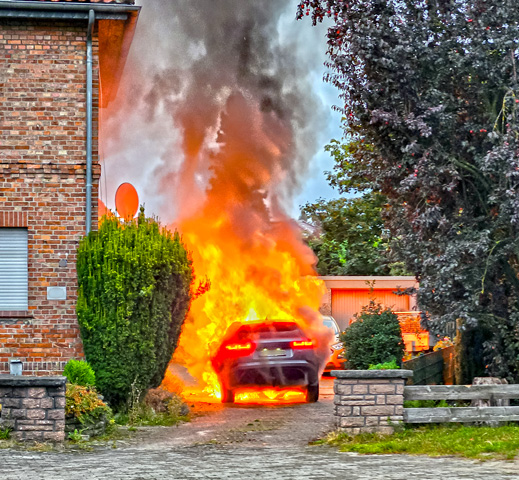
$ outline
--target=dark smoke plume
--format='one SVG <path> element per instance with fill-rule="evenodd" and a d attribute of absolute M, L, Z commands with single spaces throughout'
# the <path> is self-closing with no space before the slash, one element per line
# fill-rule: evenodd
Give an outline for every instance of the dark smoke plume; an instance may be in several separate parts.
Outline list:
<path fill-rule="evenodd" d="M 142 11 L 118 99 L 102 115 L 105 131 L 109 132 L 103 142 L 104 167 L 101 194 L 110 203 L 111 194 L 121 181 L 131 181 L 137 188 L 150 213 L 156 213 L 165 222 L 189 215 L 204 203 L 209 192 L 218 190 L 229 204 L 248 203 L 260 212 L 268 205 L 277 214 L 300 186 L 317 146 L 316 139 L 320 126 L 324 125 L 327 109 L 313 93 L 315 78 L 309 75 L 322 64 L 323 42 L 318 38 L 325 33 L 295 20 L 296 2 L 282 0 L 141 0 Z M 312 55 L 321 56 L 317 62 L 310 62 Z"/>

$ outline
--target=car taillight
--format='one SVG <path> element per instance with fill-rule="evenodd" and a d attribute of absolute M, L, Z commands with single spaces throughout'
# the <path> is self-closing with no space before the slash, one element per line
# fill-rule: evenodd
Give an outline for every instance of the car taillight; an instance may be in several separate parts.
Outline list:
<path fill-rule="evenodd" d="M 291 341 L 290 345 L 292 349 L 310 349 L 314 347 L 314 343 L 313 340 L 305 339 L 306 340 L 296 341 Z"/>
<path fill-rule="evenodd" d="M 229 356 L 244 356 L 248 355 L 254 351 L 256 347 L 254 343 L 250 341 L 240 342 L 230 343 L 225 345 L 225 350 Z"/>

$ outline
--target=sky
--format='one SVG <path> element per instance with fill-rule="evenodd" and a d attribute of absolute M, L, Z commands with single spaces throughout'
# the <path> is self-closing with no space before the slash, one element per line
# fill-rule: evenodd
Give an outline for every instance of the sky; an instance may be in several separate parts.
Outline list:
<path fill-rule="evenodd" d="M 295 20 L 297 0 L 270 0 L 263 2 L 248 0 L 227 0 L 221 3 L 210 0 L 136 0 L 142 8 L 117 100 L 105 111 L 101 111 L 101 122 L 109 127 L 101 130 L 110 134 L 101 141 L 102 177 L 99 196 L 113 210 L 116 189 L 121 183 L 130 182 L 135 186 L 148 214 L 154 214 L 167 224 L 176 216 L 176 209 L 168 191 L 176 181 L 170 179 L 186 169 L 189 159 L 185 151 L 184 131 L 193 124 L 193 112 L 199 112 L 198 128 L 207 132 L 204 145 L 209 153 L 217 146 L 217 132 L 226 99 L 234 89 L 252 100 L 262 101 L 267 93 L 272 110 L 282 112 L 290 131 L 289 152 L 284 155 L 271 189 L 287 214 L 297 219 L 300 205 L 322 198 L 338 198 L 338 193 L 327 184 L 324 172 L 333 169 L 333 160 L 323 147 L 333 138 L 341 139 L 340 114 L 331 109 L 339 103 L 336 89 L 323 81 L 326 46 L 326 25 L 312 27 L 310 19 Z M 201 163 L 192 176 L 200 184 L 207 183 L 210 167 Z"/>
<path fill-rule="evenodd" d="M 327 200 L 339 198 L 340 194 L 330 186 L 326 178 L 325 172 L 333 171 L 334 163 L 333 159 L 329 153 L 324 151 L 324 147 L 332 139 L 340 140 L 343 136 L 343 131 L 340 126 L 341 118 L 340 114 L 331 110 L 331 105 L 338 105 L 337 90 L 331 85 L 324 84 L 321 74 L 320 81 L 316 77 L 315 87 L 315 91 L 322 99 L 324 108 L 330 108 L 330 113 L 326 125 L 323 125 L 323 130 L 320 138 L 318 150 L 312 156 L 309 166 L 309 170 L 301 189 L 300 193 L 296 195 L 289 210 L 293 218 L 298 218 L 300 207 L 309 202 L 314 202 L 319 198 L 323 198 Z"/>

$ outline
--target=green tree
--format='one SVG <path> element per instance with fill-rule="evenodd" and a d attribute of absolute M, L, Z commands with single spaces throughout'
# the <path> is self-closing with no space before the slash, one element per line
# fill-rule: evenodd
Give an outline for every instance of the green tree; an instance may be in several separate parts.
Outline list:
<path fill-rule="evenodd" d="M 484 354 L 470 360 L 491 374 L 519 381 L 519 89 L 517 71 L 519 33 L 519 11 L 516 0 L 357 0 L 304 0 L 299 3 L 297 17 L 310 16 L 314 23 L 331 16 L 332 22 L 327 34 L 330 74 L 326 78 L 340 89 L 346 134 L 352 139 L 347 154 L 336 166 L 336 183 L 342 191 L 372 189 L 388 198 L 387 225 L 392 237 L 391 249 L 417 277 L 420 283 L 418 303 L 435 320 L 428 325 L 436 333 L 443 334 L 445 326 L 459 320 L 462 331 L 479 331 Z"/>
<path fill-rule="evenodd" d="M 77 268 L 79 289 L 78 293 L 77 312 L 86 359 L 95 371 L 96 385 L 106 399 L 115 407 L 124 407 L 131 398 L 139 397 L 160 384 L 177 342 L 190 302 L 193 277 L 192 262 L 178 235 L 161 228 L 157 222 L 145 217 L 142 208 L 137 220 L 123 223 L 115 218 L 104 218 L 98 231 L 94 231 L 81 241 L 78 250 Z"/>
<path fill-rule="evenodd" d="M 320 199 L 314 203 L 302 206 L 300 220 L 310 227 L 305 235 L 305 239 L 318 258 L 317 270 L 320 275 L 388 275 L 395 272 L 395 265 L 390 265 L 388 258 L 388 241 L 383 238 L 384 228 L 381 212 L 386 201 L 383 196 L 373 193 L 366 193 L 362 197 L 352 198 L 344 198 L 327 201 Z"/>

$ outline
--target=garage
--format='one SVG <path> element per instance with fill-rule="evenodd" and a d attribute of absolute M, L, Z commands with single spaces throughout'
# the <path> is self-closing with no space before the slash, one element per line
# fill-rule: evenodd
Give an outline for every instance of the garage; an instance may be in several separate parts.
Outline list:
<path fill-rule="evenodd" d="M 324 299 L 321 311 L 334 317 L 341 329 L 346 329 L 355 314 L 361 311 L 362 307 L 367 306 L 371 299 L 396 312 L 408 312 L 416 310 L 416 301 L 414 295 L 397 295 L 395 292 L 418 285 L 414 277 L 408 276 L 377 277 L 371 276 L 324 276 L 320 278 L 324 281 L 327 288 L 327 294 Z"/>

